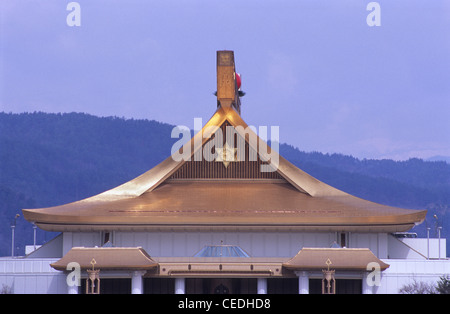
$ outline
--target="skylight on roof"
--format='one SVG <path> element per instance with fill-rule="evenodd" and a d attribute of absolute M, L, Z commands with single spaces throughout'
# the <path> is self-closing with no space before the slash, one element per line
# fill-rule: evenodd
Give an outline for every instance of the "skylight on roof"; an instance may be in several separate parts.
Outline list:
<path fill-rule="evenodd" d="M 193 256 L 196 257 L 250 257 L 243 249 L 238 246 L 232 245 L 208 245 L 203 248 L 197 253 Z"/>

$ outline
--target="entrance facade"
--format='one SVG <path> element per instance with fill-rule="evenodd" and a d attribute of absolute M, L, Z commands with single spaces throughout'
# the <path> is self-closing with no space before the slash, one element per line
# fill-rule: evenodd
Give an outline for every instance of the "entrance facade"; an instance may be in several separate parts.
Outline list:
<path fill-rule="evenodd" d="M 257 294 L 257 278 L 186 278 L 186 294 Z M 171 278 L 144 278 L 143 283 L 143 294 L 174 294 L 175 279 Z M 267 294 L 298 294 L 298 278 L 272 278 L 267 280 Z M 101 294 L 127 294 L 131 293 L 131 279 L 121 278 L 105 278 L 101 280 L 100 291 Z M 363 294 L 362 288 L 363 284 L 362 279 L 336 279 L 336 294 Z M 322 279 L 309 279 L 309 294 L 322 294 Z M 85 294 L 85 280 L 83 278 L 80 293 Z"/>
<path fill-rule="evenodd" d="M 131 287 L 131 279 L 127 278 L 102 278 L 100 281 L 100 285 L 99 294 L 130 294 L 132 290 Z M 81 289 L 80 294 L 86 294 L 86 279 L 82 279 L 80 289 Z"/>
<path fill-rule="evenodd" d="M 187 278 L 186 281 L 186 293 L 189 294 L 257 294 L 257 279 L 253 278 Z"/>
<path fill-rule="evenodd" d="M 302 248 L 294 258 L 211 257 L 177 257 L 152 259 L 141 247 L 117 248 L 112 247 L 102 248 L 84 248 L 78 247 L 72 249 L 60 260 L 52 264 L 55 269 L 65 270 L 69 261 L 76 261 L 80 268 L 87 271 L 94 266 L 100 273 L 100 293 L 112 294 L 116 293 L 153 294 L 289 294 L 322 293 L 322 273 L 326 268 L 336 274 L 336 288 L 332 293 L 349 294 L 372 293 L 372 287 L 367 280 L 367 265 L 377 266 L 380 272 L 390 266 L 380 260 L 368 249 L 330 248 Z M 70 287 L 69 293 L 82 293 L 85 291 Z"/>
<path fill-rule="evenodd" d="M 336 279 L 336 294 L 361 294 L 363 293 L 362 289 L 363 285 L 362 279 Z M 322 279 L 309 279 L 309 294 L 322 294 Z"/>

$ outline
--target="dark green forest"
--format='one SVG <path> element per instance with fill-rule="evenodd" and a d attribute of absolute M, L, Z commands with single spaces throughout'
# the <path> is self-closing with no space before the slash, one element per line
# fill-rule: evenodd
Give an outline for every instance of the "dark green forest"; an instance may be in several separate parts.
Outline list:
<path fill-rule="evenodd" d="M 16 214 L 22 215 L 17 219 L 16 236 L 16 252 L 23 255 L 25 245 L 33 243 L 33 229 L 31 224 L 23 219 L 21 209 L 52 206 L 79 200 L 102 192 L 125 182 L 145 172 L 169 156 L 173 144 L 177 139 L 171 139 L 172 125 L 148 120 L 139 120 L 114 117 L 98 117 L 81 113 L 53 114 L 37 112 L 18 114 L 0 113 L 0 256 L 9 255 L 11 251 L 11 225 Z M 436 226 L 442 226 L 443 236 L 448 238 L 450 226 L 450 164 L 442 161 L 425 161 L 417 158 L 404 161 L 359 159 L 341 154 L 325 154 L 318 152 L 304 152 L 288 144 L 280 144 L 280 153 L 291 162 L 318 179 L 356 196 L 383 204 L 415 209 L 428 209 L 427 219 L 423 224 L 410 230 L 424 237 L 427 226 L 431 228 L 431 236 L 436 236 Z M 57 234 L 38 230 L 38 244 L 48 241 Z"/>

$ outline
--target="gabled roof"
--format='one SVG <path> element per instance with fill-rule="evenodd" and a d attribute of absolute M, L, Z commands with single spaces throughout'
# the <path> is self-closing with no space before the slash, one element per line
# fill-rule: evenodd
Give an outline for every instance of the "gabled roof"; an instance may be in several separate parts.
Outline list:
<path fill-rule="evenodd" d="M 138 177 L 117 187 L 92 197 L 72 203 L 48 208 L 23 210 L 24 217 L 43 229 L 55 231 L 74 230 L 111 230 L 115 229 L 142 230 L 180 229 L 249 230 L 295 230 L 396 232 L 405 231 L 424 220 L 426 211 L 409 210 L 381 205 L 352 196 L 312 177 L 289 162 L 275 152 L 271 152 L 272 157 L 276 156 L 279 161 L 275 171 L 264 176 L 248 173 L 248 169 L 259 165 L 270 157 L 258 150 L 259 137 L 244 121 L 238 112 L 241 103 L 230 87 L 226 93 L 219 91 L 222 83 L 218 80 L 218 94 L 236 98 L 218 99 L 218 107 L 215 113 L 200 131 L 181 148 L 191 153 L 191 160 L 176 161 L 172 156 Z M 258 160 L 251 162 L 234 162 L 225 170 L 219 163 L 212 161 L 195 161 L 194 155 L 207 144 L 224 125 L 232 126 L 240 138 L 245 139 L 246 149 L 258 152 Z M 233 76 L 229 76 L 223 83 L 235 85 Z M 232 68 L 226 66 L 226 71 L 234 70 L 234 59 Z M 238 172 L 232 172 L 237 166 L 241 167 Z M 220 167 L 221 175 L 217 176 Z"/>
<path fill-rule="evenodd" d="M 79 264 L 81 269 L 91 269 L 93 266 L 91 262 L 94 262 L 94 267 L 98 269 L 109 270 L 121 269 L 136 270 L 148 270 L 156 268 L 158 265 L 147 253 L 142 247 L 97 247 L 93 248 L 79 247 L 73 247 L 66 255 L 56 262 L 51 264 L 54 269 L 61 270 L 67 270 L 67 267 L 70 263 L 75 262 Z"/>
<path fill-rule="evenodd" d="M 381 205 L 355 197 L 328 185 L 307 174 L 280 156 L 277 172 L 281 179 L 191 179 L 175 180 L 169 178 L 189 160 L 175 161 L 172 156 L 140 176 L 124 184 L 95 196 L 72 203 L 48 208 L 22 210 L 26 219 L 35 223 L 41 228 L 53 231 L 91 229 L 131 229 L 135 228 L 148 229 L 166 227 L 190 228 L 197 227 L 208 228 L 212 226 L 227 228 L 239 227 L 252 229 L 272 227 L 277 229 L 290 228 L 305 230 L 346 230 L 387 231 L 391 232 L 407 230 L 424 219 L 426 211 L 409 210 Z M 218 128 L 227 120 L 233 126 L 247 126 L 233 108 L 220 108 L 202 130 L 210 126 Z M 193 155 L 195 137 L 185 144 L 185 149 L 190 147 Z M 202 145 L 209 139 L 202 139 Z M 194 136 L 202 136 L 200 132 Z"/>
<path fill-rule="evenodd" d="M 283 264 L 283 267 L 292 270 L 314 270 L 327 269 L 328 266 L 327 261 L 328 261 L 330 269 L 345 270 L 352 270 L 373 271 L 372 267 L 379 267 L 379 270 L 385 270 L 390 266 L 377 258 L 370 249 L 364 248 L 304 248 L 298 252 L 296 256 Z"/>
<path fill-rule="evenodd" d="M 118 199 L 139 196 L 146 192 L 151 192 L 164 182 L 186 162 L 186 160 L 177 161 L 170 156 L 160 164 L 134 179 L 117 187 L 90 198 L 88 200 L 90 201 Z M 210 132 L 213 134 L 226 122 L 231 124 L 239 135 L 245 138 L 246 142 L 253 150 L 257 151 L 258 149 L 253 141 L 249 141 L 249 135 L 259 139 L 259 136 L 253 132 L 234 109 L 229 107 L 224 108 L 219 107 L 214 115 L 196 135 L 187 143 L 183 146 L 183 150 L 191 151 L 191 159 L 194 160 L 194 155 L 204 144 L 210 140 L 210 136 L 205 134 Z M 320 181 L 309 175 L 298 168 L 278 154 L 279 164 L 276 172 L 299 191 L 307 194 L 311 196 L 343 196 L 347 194 Z M 195 143 L 201 143 L 201 146 L 196 147 Z M 243 131 L 244 130 L 250 134 L 246 135 Z"/>

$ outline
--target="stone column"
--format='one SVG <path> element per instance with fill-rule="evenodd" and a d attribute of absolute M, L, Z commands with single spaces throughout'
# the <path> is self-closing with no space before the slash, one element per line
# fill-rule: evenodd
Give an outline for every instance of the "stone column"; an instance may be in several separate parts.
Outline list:
<path fill-rule="evenodd" d="M 267 294 L 267 278 L 258 278 L 257 281 L 257 293 L 260 294 Z"/>
<path fill-rule="evenodd" d="M 134 271 L 132 274 L 132 285 L 131 283 L 132 289 L 132 294 L 143 294 L 143 276 L 145 273 L 145 271 Z"/>
<path fill-rule="evenodd" d="M 175 294 L 185 294 L 185 278 L 175 278 Z"/>
<path fill-rule="evenodd" d="M 298 276 L 299 280 L 299 294 L 309 294 L 309 275 L 307 271 L 300 271 L 295 273 Z"/>
<path fill-rule="evenodd" d="M 374 283 L 369 281 L 371 281 L 372 280 L 368 278 L 368 272 L 364 272 L 363 274 L 362 281 L 362 294 L 373 294 Z"/>
<path fill-rule="evenodd" d="M 74 284 L 75 285 L 68 285 L 68 294 L 79 294 L 79 288 L 78 286 Z"/>

